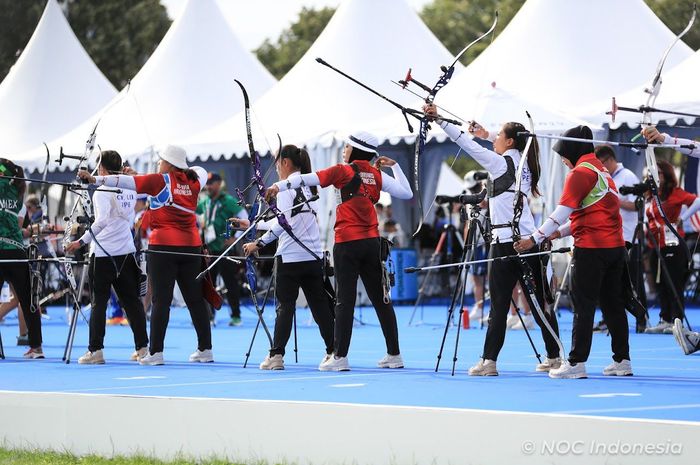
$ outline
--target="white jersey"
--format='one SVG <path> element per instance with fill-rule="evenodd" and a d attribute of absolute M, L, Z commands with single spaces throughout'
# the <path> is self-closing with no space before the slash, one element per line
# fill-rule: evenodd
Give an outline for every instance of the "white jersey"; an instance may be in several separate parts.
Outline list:
<path fill-rule="evenodd" d="M 505 157 L 511 157 L 516 170 L 521 158 L 521 153 L 514 149 L 507 150 L 502 156 L 483 147 L 473 140 L 469 135 L 450 123 L 442 122 L 441 126 L 448 136 L 485 169 L 494 180 L 507 172 L 507 164 Z M 509 225 L 513 220 L 513 214 L 514 192 L 506 192 L 489 199 L 489 208 L 491 225 Z M 530 236 L 535 230 L 534 220 L 527 199 L 524 199 L 522 216 L 519 223 L 521 236 Z M 501 243 L 512 242 L 512 229 L 508 227 L 499 227 L 492 229 L 493 238 L 491 243 Z M 527 166 L 523 168 L 521 190 L 527 197 L 531 192 L 531 174 Z M 514 191 L 515 183 L 508 190 Z"/>
<path fill-rule="evenodd" d="M 316 211 L 318 211 L 318 201 L 306 203 L 293 210 L 288 210 L 299 203 L 297 196 L 298 189 L 292 189 L 279 192 L 277 196 L 277 206 L 280 211 L 285 211 L 284 215 L 294 234 L 315 256 L 303 247 L 284 230 L 276 218 L 258 225 L 259 230 L 268 230 L 261 238 L 262 243 L 267 244 L 279 238 L 276 256 L 281 256 L 283 263 L 291 263 L 315 260 L 323 256 L 320 241 L 320 234 Z M 309 187 L 304 186 L 299 188 L 304 199 L 311 198 L 312 194 Z"/>
<path fill-rule="evenodd" d="M 90 229 L 81 238 L 82 242 L 90 244 L 90 254 L 100 257 L 125 255 L 136 252 L 132 233 L 135 215 L 136 191 L 124 190 L 119 194 L 97 190 L 92 197 L 95 219 Z"/>

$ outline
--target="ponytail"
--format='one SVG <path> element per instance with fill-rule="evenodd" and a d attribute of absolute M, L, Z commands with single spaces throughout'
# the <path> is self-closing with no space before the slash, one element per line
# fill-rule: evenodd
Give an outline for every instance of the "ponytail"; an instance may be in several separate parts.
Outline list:
<path fill-rule="evenodd" d="M 9 159 L 4 158 L 0 158 L 0 164 L 4 169 L 0 170 L 0 177 L 15 177 L 24 178 L 25 174 L 23 168 L 17 165 Z M 20 199 L 23 199 L 24 195 L 26 191 L 26 181 L 17 179 L 13 179 L 8 182 L 12 185 L 14 185 L 17 190 Z"/>
<path fill-rule="evenodd" d="M 537 139 L 533 138 L 532 142 L 529 147 L 527 154 L 522 153 L 526 148 L 529 137 L 524 133 L 528 132 L 522 124 L 517 122 L 504 123 L 502 130 L 504 131 L 506 138 L 510 138 L 514 140 L 514 148 L 521 152 L 521 156 L 527 156 L 528 167 L 531 174 L 531 193 L 536 197 L 541 195 L 538 188 L 538 183 L 541 174 L 541 170 L 539 160 L 539 145 Z"/>
<path fill-rule="evenodd" d="M 189 181 L 198 181 L 199 177 L 197 173 L 192 169 L 188 168 L 187 169 L 183 169 L 175 168 L 178 170 L 184 172 L 186 176 Z"/>
<path fill-rule="evenodd" d="M 283 147 L 278 157 L 279 160 L 285 158 L 290 160 L 295 168 L 298 168 L 302 174 L 306 174 L 311 173 L 311 163 L 309 155 L 305 148 L 298 148 L 298 147 L 290 144 Z M 318 191 L 316 186 L 310 186 L 310 189 L 313 195 L 316 195 Z"/>

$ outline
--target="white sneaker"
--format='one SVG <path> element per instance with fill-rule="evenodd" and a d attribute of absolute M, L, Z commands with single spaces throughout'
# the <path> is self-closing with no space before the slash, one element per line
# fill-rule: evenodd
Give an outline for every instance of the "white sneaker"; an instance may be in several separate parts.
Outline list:
<path fill-rule="evenodd" d="M 517 330 L 523 330 L 523 321 L 525 324 L 525 328 L 530 329 L 534 329 L 536 324 L 534 318 L 531 313 L 529 314 L 522 314 L 522 323 L 516 314 L 517 322 L 510 329 Z"/>
<path fill-rule="evenodd" d="M 322 365 L 327 362 L 332 358 L 333 354 L 325 354 L 322 360 L 319 365 L 319 371 L 321 366 Z"/>
<path fill-rule="evenodd" d="M 276 354 L 273 356 L 267 355 L 263 361 L 258 367 L 262 370 L 284 370 L 284 362 L 282 354 Z"/>
<path fill-rule="evenodd" d="M 575 365 L 571 365 L 568 361 L 564 361 L 559 368 L 554 369 L 550 369 L 549 374 L 549 378 L 566 379 L 578 379 L 587 378 L 585 363 L 578 363 Z"/>
<path fill-rule="evenodd" d="M 471 376 L 498 376 L 496 361 L 486 359 L 480 359 L 479 362 L 468 370 L 468 374 Z"/>
<path fill-rule="evenodd" d="M 676 340 L 686 355 L 693 353 L 700 350 L 700 333 L 687 330 L 680 319 L 676 318 L 674 321 L 673 332 Z"/>
<path fill-rule="evenodd" d="M 78 359 L 78 364 L 104 364 L 105 360 L 103 354 L 103 350 L 100 349 L 94 352 L 86 351 L 86 353 Z"/>
<path fill-rule="evenodd" d="M 469 321 L 472 322 L 479 322 L 483 317 L 483 307 L 479 305 L 475 304 L 469 313 Z"/>
<path fill-rule="evenodd" d="M 402 357 L 400 354 L 395 355 L 391 355 L 387 354 L 382 359 L 378 361 L 377 366 L 380 368 L 388 368 L 393 369 L 400 368 L 404 368 L 404 365 Z"/>
<path fill-rule="evenodd" d="M 349 363 L 347 357 L 341 357 L 331 356 L 326 362 L 322 363 L 319 367 L 319 371 L 350 371 Z"/>
<path fill-rule="evenodd" d="M 36 348 L 31 348 L 26 351 L 23 355 L 24 358 L 29 359 L 44 359 L 45 357 L 43 351 L 44 350 L 40 347 Z"/>
<path fill-rule="evenodd" d="M 201 351 L 197 349 L 196 351 L 189 356 L 189 361 L 194 362 L 209 363 L 214 362 L 213 353 L 211 349 L 208 349 Z"/>
<path fill-rule="evenodd" d="M 631 366 L 631 361 L 624 359 L 620 362 L 615 362 L 615 361 L 603 369 L 603 375 L 608 376 L 632 376 L 633 374 Z"/>
<path fill-rule="evenodd" d="M 130 361 L 139 361 L 148 354 L 148 349 L 147 347 L 143 347 L 137 350 L 136 350 L 132 353 L 130 357 Z"/>
<path fill-rule="evenodd" d="M 556 358 L 546 358 L 543 363 L 538 363 L 536 367 L 536 372 L 548 372 L 551 370 L 560 368 L 562 363 L 562 359 L 558 357 Z"/>
<path fill-rule="evenodd" d="M 649 327 L 645 329 L 644 334 L 664 334 L 666 329 L 672 330 L 673 324 L 665 321 L 661 319 L 656 326 Z"/>
<path fill-rule="evenodd" d="M 514 326 L 519 323 L 519 319 L 517 315 L 518 314 L 513 314 L 509 313 L 509 314 L 506 321 L 506 328 L 509 329 L 513 329 L 513 325 Z"/>
<path fill-rule="evenodd" d="M 140 365 L 147 365 L 151 366 L 160 365 L 164 365 L 163 352 L 158 352 L 154 354 L 149 353 L 143 357 L 138 361 Z"/>

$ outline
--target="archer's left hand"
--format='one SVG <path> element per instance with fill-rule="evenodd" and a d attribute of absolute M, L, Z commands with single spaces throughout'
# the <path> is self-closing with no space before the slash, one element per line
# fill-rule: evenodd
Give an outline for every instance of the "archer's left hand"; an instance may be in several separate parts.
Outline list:
<path fill-rule="evenodd" d="M 256 242 L 250 242 L 243 245 L 243 251 L 245 256 L 247 257 L 251 255 L 251 254 L 256 255 L 260 248 L 258 246 Z"/>
<path fill-rule="evenodd" d="M 91 175 L 89 171 L 85 170 L 79 170 L 77 174 L 77 175 L 81 180 L 85 181 L 90 184 L 94 184 L 96 180 L 95 181 L 95 177 Z"/>
<path fill-rule="evenodd" d="M 533 236 L 528 237 L 520 240 L 514 243 L 514 248 L 517 253 L 521 253 L 526 252 L 532 248 L 536 245 Z"/>
<path fill-rule="evenodd" d="M 81 245 L 79 241 L 74 241 L 67 243 L 64 247 L 64 251 L 67 253 L 72 253 L 77 250 L 81 247 Z"/>
<path fill-rule="evenodd" d="M 387 157 L 383 156 L 379 156 L 375 162 L 375 166 L 379 171 L 383 167 L 390 167 L 396 164 L 396 161 Z"/>
<path fill-rule="evenodd" d="M 279 192 L 279 187 L 274 184 L 272 185 L 266 189 L 265 194 L 265 199 L 268 203 L 269 202 L 276 199 L 277 195 Z"/>
<path fill-rule="evenodd" d="M 649 143 L 664 143 L 664 134 L 660 133 L 655 126 L 648 126 L 641 129 L 641 133 Z"/>

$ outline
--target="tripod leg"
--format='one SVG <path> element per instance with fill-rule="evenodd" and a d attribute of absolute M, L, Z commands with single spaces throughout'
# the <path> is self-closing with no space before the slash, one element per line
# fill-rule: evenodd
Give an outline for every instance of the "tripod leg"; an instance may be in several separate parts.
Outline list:
<path fill-rule="evenodd" d="M 276 273 L 276 263 L 273 270 L 273 277 L 268 285 L 263 300 L 262 307 L 258 307 L 258 305 L 255 293 L 251 292 L 251 295 L 258 318 L 254 332 L 252 336 L 248 351 L 247 352 L 243 367 L 246 368 L 258 330 L 261 324 L 267 335 L 270 345 L 270 350 L 274 343 L 263 317 L 263 313 L 271 291 Z"/>
<path fill-rule="evenodd" d="M 460 278 L 465 271 L 468 271 L 468 266 L 460 265 L 457 270 L 458 274 L 458 283 L 455 287 L 447 313 L 447 318 L 443 335 L 437 359 L 435 371 L 436 373 L 438 371 L 440 362 L 444 348 L 447 334 L 454 314 L 455 306 L 456 305 L 460 290 L 462 291 L 462 299 L 464 298 L 462 286 L 459 285 Z M 473 250 L 472 243 L 476 241 L 476 236 L 474 232 L 473 221 L 475 224 L 475 219 L 471 219 L 470 222 L 467 244 L 463 249 L 461 260 L 463 262 L 469 261 L 473 256 Z"/>
<path fill-rule="evenodd" d="M 536 347 L 531 337 L 528 329 L 521 315 L 520 310 L 515 301 L 511 297 L 511 301 L 516 311 L 516 313 L 528 339 L 537 359 L 539 363 L 542 363 L 541 356 Z"/>
<path fill-rule="evenodd" d="M 253 335 L 252 336 L 248 350 L 245 355 L 245 359 L 244 363 L 243 368 L 246 368 L 252 349 L 254 343 L 260 324 L 260 318 L 256 323 L 256 324 Z"/>
<path fill-rule="evenodd" d="M 73 310 L 70 319 L 69 327 L 69 331 L 67 336 L 66 345 L 64 351 L 63 360 L 66 364 L 70 364 L 70 358 L 74 339 L 74 335 L 76 331 L 78 319 L 78 315 L 80 311 L 79 303 L 77 299 L 73 293 Z"/>
<path fill-rule="evenodd" d="M 298 348 L 297 335 L 297 331 L 296 310 L 293 314 L 293 321 L 294 341 L 294 342 L 295 363 L 298 363 Z"/>
<path fill-rule="evenodd" d="M 3 343 L 2 342 L 2 337 L 0 332 L 0 359 L 5 359 Z"/>
<path fill-rule="evenodd" d="M 459 342 L 462 324 L 461 324 L 463 316 L 464 310 L 464 296 L 466 285 L 466 280 L 469 267 L 465 266 L 460 273 L 456 287 L 459 291 L 461 295 L 459 307 L 460 307 L 457 328 L 457 332 L 455 342 L 455 347 L 454 351 L 451 375 L 454 376 L 455 372 L 456 366 Z"/>

